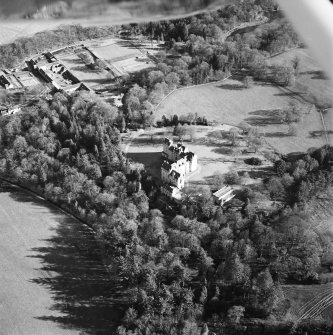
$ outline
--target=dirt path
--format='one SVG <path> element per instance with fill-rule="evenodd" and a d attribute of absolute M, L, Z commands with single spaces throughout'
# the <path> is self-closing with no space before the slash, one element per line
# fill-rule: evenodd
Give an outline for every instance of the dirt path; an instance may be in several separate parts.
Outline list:
<path fill-rule="evenodd" d="M 17 335 L 110 334 L 114 333 L 115 323 L 119 317 L 117 309 L 108 298 L 115 287 L 106 272 L 98 253 L 98 247 L 94 238 L 92 231 L 76 220 L 65 215 L 58 209 L 32 195 L 17 188 L 1 182 L 0 191 L 0 335 Z"/>

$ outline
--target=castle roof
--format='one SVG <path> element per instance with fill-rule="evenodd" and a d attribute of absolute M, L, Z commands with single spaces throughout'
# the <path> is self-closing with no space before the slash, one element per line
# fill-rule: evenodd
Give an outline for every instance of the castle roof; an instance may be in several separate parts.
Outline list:
<path fill-rule="evenodd" d="M 186 154 L 188 159 L 191 160 L 192 160 L 195 155 L 193 152 L 187 152 Z"/>
<path fill-rule="evenodd" d="M 161 168 L 162 166 L 162 169 L 169 171 L 170 171 L 171 167 L 171 164 L 167 161 L 165 161 L 163 162 Z"/>
<path fill-rule="evenodd" d="M 233 192 L 233 189 L 229 186 L 225 186 L 223 187 L 219 190 L 212 194 L 217 198 L 220 199 L 228 195 Z"/>
<path fill-rule="evenodd" d="M 173 191 L 174 186 L 173 188 L 172 186 L 168 184 L 164 184 L 161 186 L 169 192 L 172 193 Z"/>
<path fill-rule="evenodd" d="M 170 174 L 172 177 L 179 179 L 181 175 L 179 174 L 181 173 L 176 172 L 178 171 L 172 170 Z"/>
<path fill-rule="evenodd" d="M 165 138 L 164 141 L 165 144 L 170 145 L 172 144 L 172 142 L 169 138 Z"/>
<path fill-rule="evenodd" d="M 182 152 L 180 155 L 181 158 L 184 158 L 189 161 L 193 161 L 192 160 L 195 155 L 193 152 Z"/>

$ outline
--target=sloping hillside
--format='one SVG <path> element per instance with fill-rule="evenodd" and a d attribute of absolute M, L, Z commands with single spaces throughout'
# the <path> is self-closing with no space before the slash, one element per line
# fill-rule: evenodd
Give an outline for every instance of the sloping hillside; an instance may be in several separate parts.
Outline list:
<path fill-rule="evenodd" d="M 0 334 L 7 335 L 57 335 L 86 334 L 111 334 L 114 326 L 112 320 L 117 319 L 117 311 L 106 297 L 114 285 L 110 280 L 100 259 L 96 242 L 91 231 L 76 220 L 64 214 L 56 208 L 28 193 L 24 192 L 17 188 L 1 182 L 0 189 L 0 262 L 1 266 L 0 277 Z"/>

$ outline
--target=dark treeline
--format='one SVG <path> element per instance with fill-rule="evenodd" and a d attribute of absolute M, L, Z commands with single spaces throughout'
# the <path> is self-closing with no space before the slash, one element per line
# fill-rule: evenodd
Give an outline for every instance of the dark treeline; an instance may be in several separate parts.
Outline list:
<path fill-rule="evenodd" d="M 148 202 L 157 194 L 153 181 L 143 169 L 128 161 L 120 150 L 120 136 L 115 126 L 119 118 L 118 111 L 87 93 L 66 97 L 58 92 L 51 101 L 41 100 L 25 109 L 23 113 L 8 117 L 1 117 L 0 173 L 36 190 L 47 198 L 71 210 L 95 229 L 97 238 L 103 247 L 103 256 L 111 273 L 118 278 L 124 294 L 124 306 L 127 310 L 118 331 L 118 335 L 147 334 L 147 329 L 152 334 L 199 334 L 202 322 L 207 322 L 211 326 L 215 324 L 227 334 L 240 333 L 242 319 L 253 318 L 282 320 L 289 309 L 289 304 L 280 285 L 287 282 L 318 282 L 318 271 L 325 243 L 309 224 L 306 212 L 302 207 L 303 201 L 333 184 L 330 164 L 333 148 L 324 146 L 292 164 L 282 160 L 276 162 L 277 175 L 268 180 L 262 189 L 244 189 L 238 196 L 242 205 L 242 211 L 225 210 L 215 205 L 210 191 L 203 189 L 195 195 L 184 200 L 179 209 L 173 215 Z M 267 216 L 253 212 L 253 206 L 260 197 L 266 200 L 277 199 L 284 204 L 282 208 Z"/>
<path fill-rule="evenodd" d="M 0 53 L 1 57 L 0 62 L 0 68 L 12 68 L 19 65 L 28 57 L 58 48 L 73 44 L 73 43 L 89 39 L 103 37 L 112 36 L 118 28 L 114 26 L 98 27 L 83 27 L 80 25 L 72 25 L 70 26 L 61 26 L 57 29 L 38 33 L 31 37 L 20 38 L 9 44 L 0 45 Z"/>

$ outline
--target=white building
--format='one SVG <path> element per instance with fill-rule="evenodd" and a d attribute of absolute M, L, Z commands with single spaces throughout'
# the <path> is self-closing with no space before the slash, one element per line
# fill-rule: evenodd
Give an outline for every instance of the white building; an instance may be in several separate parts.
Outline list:
<path fill-rule="evenodd" d="M 215 201 L 218 205 L 222 206 L 227 202 L 234 198 L 235 196 L 234 192 L 233 194 L 233 189 L 229 186 L 224 186 L 219 190 L 212 194 L 215 200 Z"/>
<path fill-rule="evenodd" d="M 189 151 L 187 147 L 180 143 L 174 144 L 173 143 L 171 139 L 165 138 L 163 145 L 162 157 L 172 162 L 175 162 L 180 166 L 184 164 L 185 166 L 185 173 L 194 172 L 197 168 L 197 155 L 192 152 Z"/>
<path fill-rule="evenodd" d="M 185 187 L 185 176 L 189 173 L 195 171 L 197 168 L 197 157 L 194 153 L 189 151 L 187 147 L 180 143 L 174 145 L 171 139 L 165 138 L 163 145 L 162 157 L 165 159 L 161 167 L 161 176 L 163 184 L 161 188 L 161 192 L 168 197 L 173 198 L 176 200 L 180 200 L 182 196 L 182 192 L 180 190 Z"/>
<path fill-rule="evenodd" d="M 161 175 L 163 183 L 175 186 L 180 189 L 184 188 L 185 184 L 185 174 L 178 171 L 177 170 L 177 164 L 175 163 L 171 163 L 167 161 L 164 161 L 161 168 Z"/>
<path fill-rule="evenodd" d="M 168 198 L 172 198 L 176 200 L 176 201 L 180 201 L 181 200 L 183 195 L 179 188 L 176 187 L 171 185 L 165 184 L 164 183 L 161 187 L 161 193 L 168 197 Z"/>

